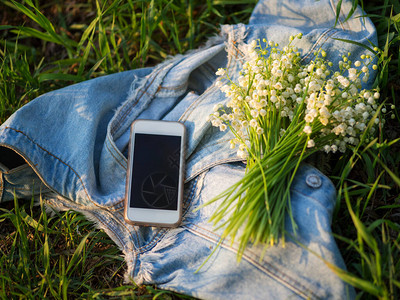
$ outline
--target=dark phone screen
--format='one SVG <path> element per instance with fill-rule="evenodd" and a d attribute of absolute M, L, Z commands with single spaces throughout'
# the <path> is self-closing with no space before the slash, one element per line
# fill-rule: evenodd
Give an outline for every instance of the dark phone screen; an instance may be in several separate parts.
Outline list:
<path fill-rule="evenodd" d="M 132 164 L 131 198 L 130 207 L 135 208 L 157 209 L 170 210 L 177 210 L 179 175 L 180 165 L 181 137 L 164 135 L 135 133 L 134 154 Z"/>

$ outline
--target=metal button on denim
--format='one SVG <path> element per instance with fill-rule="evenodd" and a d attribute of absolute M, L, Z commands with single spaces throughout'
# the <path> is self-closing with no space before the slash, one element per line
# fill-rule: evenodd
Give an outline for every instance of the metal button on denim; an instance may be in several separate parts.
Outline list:
<path fill-rule="evenodd" d="M 313 188 L 317 188 L 321 187 L 322 183 L 322 181 L 320 177 L 318 175 L 314 174 L 311 174 L 306 177 L 306 181 L 307 185 Z"/>

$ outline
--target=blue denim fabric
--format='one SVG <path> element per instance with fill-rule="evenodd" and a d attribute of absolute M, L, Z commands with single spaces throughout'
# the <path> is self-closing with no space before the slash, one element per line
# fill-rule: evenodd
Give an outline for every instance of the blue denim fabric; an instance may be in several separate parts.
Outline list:
<path fill-rule="evenodd" d="M 229 132 L 221 132 L 206 121 L 216 103 L 224 103 L 226 99 L 215 84 L 215 70 L 226 66 L 235 79 L 242 63 L 241 46 L 253 39 L 265 37 L 285 46 L 291 34 L 303 33 L 303 39 L 294 41 L 301 51 L 304 62 L 309 60 L 315 50 L 324 49 L 331 61 L 337 62 L 341 54 L 352 53 L 351 60 L 369 52 L 361 46 L 337 40 L 347 39 L 367 45 L 377 42 L 374 26 L 368 18 L 357 18 L 363 13 L 359 8 L 351 19 L 344 21 L 351 6 L 350 1 L 343 1 L 338 24 L 334 27 L 337 2 L 332 0 L 308 1 L 268 0 L 257 3 L 248 25 L 222 25 L 220 35 L 210 39 L 205 46 L 185 55 L 178 55 L 153 68 L 139 69 L 106 76 L 71 86 L 43 95 L 21 108 L 0 127 L 0 168 L 0 201 L 12 200 L 14 191 L 18 197 L 32 196 L 32 192 L 47 194 L 46 200 L 49 205 L 60 210 L 73 209 L 83 213 L 105 230 L 121 249 L 127 261 L 127 280 L 132 279 L 137 283 L 156 284 L 160 287 L 205 299 L 277 299 L 296 298 L 345 299 L 354 297 L 354 290 L 339 279 L 327 266 L 321 258 L 344 269 L 345 265 L 330 230 L 332 212 L 335 202 L 335 190 L 330 180 L 312 166 L 304 165 L 297 174 L 291 192 L 294 219 L 299 226 L 297 238 L 287 240 L 284 248 L 280 245 L 268 248 L 263 257 L 263 246 L 249 246 L 239 264 L 236 260 L 237 244 L 220 240 L 221 231 L 216 229 L 207 221 L 218 203 L 194 210 L 239 180 L 244 172 L 244 167 L 228 144 Z M 187 128 L 188 138 L 187 145 L 184 216 L 182 226 L 172 229 L 132 226 L 123 220 L 123 207 L 127 161 L 126 156 L 130 124 L 137 118 L 172 120 L 183 122 Z M 218 245 L 222 244 L 199 271 L 194 273 Z M 372 81 L 374 71 L 370 69 Z"/>

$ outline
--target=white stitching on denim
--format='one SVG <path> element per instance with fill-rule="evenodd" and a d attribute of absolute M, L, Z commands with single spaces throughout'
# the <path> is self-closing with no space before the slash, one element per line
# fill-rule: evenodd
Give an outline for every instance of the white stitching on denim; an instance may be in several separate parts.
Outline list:
<path fill-rule="evenodd" d="M 319 48 L 323 48 L 322 47 L 332 35 L 336 34 L 339 30 L 338 29 L 330 28 L 325 31 L 319 36 L 317 40 L 312 46 L 306 54 L 305 53 L 301 59 L 301 62 L 304 62 L 309 59 L 309 56 L 314 52 L 313 50 L 320 44 Z M 330 33 L 332 33 L 328 36 L 326 36 Z M 321 41 L 323 40 L 324 38 L 324 41 L 322 43 Z M 320 43 L 321 42 L 321 45 Z"/>
<path fill-rule="evenodd" d="M 127 161 L 126 157 L 122 154 L 113 142 L 111 143 L 110 139 L 107 134 L 107 136 L 105 140 L 105 146 L 109 152 L 118 164 L 125 170 L 127 169 Z M 125 164 L 122 163 L 120 159 L 124 160 L 125 162 Z M 118 155 L 121 159 L 118 158 L 118 157 L 117 157 Z"/>
<path fill-rule="evenodd" d="M 69 168 L 77 177 L 86 195 L 88 200 L 92 202 L 97 206 L 99 205 L 96 202 L 92 200 L 83 182 L 83 181 L 75 169 L 73 168 L 56 155 L 52 153 L 36 142 L 29 136 L 24 132 L 20 130 L 10 127 L 5 127 L 5 129 L 12 130 L 23 135 L 28 141 L 32 143 L 38 147 L 43 151 L 57 160 Z M 37 170 L 32 162 L 28 162 L 28 159 L 21 153 L 17 153 L 20 155 L 24 158 L 25 162 L 26 160 L 30 166 L 38 176 L 40 180 L 52 190 L 54 191 L 56 190 L 52 187 L 46 182 L 44 180 L 40 173 Z M 17 148 L 6 145 L 3 145 L 15 151 L 21 151 L 17 149 Z"/>
<path fill-rule="evenodd" d="M 205 171 L 210 169 L 218 165 L 224 164 L 227 163 L 242 162 L 243 160 L 238 157 L 230 157 L 232 158 L 227 158 L 221 159 L 212 163 L 207 164 L 202 167 L 198 170 L 191 174 L 192 175 L 185 180 L 189 181 L 192 180 L 192 179 Z"/>
<path fill-rule="evenodd" d="M 242 259 L 247 261 L 254 266 L 267 274 L 274 279 L 282 284 L 301 297 L 305 299 L 309 299 L 310 295 L 313 295 L 313 298 L 318 299 L 323 299 L 323 297 L 316 295 L 314 291 L 307 288 L 301 284 L 296 280 L 281 272 L 268 262 L 263 262 L 267 267 L 263 266 L 258 260 L 253 259 L 244 253 Z M 215 244 L 219 244 L 221 236 L 197 225 L 192 223 L 183 225 L 187 228 L 188 232 L 189 231 L 195 235 L 203 238 Z M 231 242 L 222 241 L 220 246 L 236 254 L 238 250 L 231 246 Z M 194 226 L 201 230 L 207 231 L 210 235 L 199 232 L 201 231 L 195 231 Z M 246 251 L 251 253 L 250 249 Z M 211 236 L 213 234 L 214 238 Z"/>

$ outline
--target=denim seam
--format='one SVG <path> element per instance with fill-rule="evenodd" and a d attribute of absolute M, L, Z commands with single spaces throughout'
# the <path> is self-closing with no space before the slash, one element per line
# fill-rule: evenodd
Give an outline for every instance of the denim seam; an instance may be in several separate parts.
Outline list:
<path fill-rule="evenodd" d="M 13 130 L 14 131 L 21 134 L 26 137 L 29 141 L 57 160 L 70 169 L 75 175 L 78 179 L 85 193 L 88 200 L 93 203 L 96 207 L 107 208 L 111 208 L 114 206 L 104 206 L 99 204 L 92 199 L 91 198 L 81 178 L 75 169 L 58 157 L 49 151 L 33 140 L 25 133 L 23 131 L 10 127 L 5 127 L 5 129 Z M 53 191 L 55 191 L 55 190 L 47 181 L 46 183 L 40 174 L 40 172 L 36 169 L 36 165 L 32 163 L 28 163 L 30 166 L 35 172 L 39 177 L 41 181 Z M 26 160 L 25 156 L 24 159 Z"/>
<path fill-rule="evenodd" d="M 110 226 L 110 224 L 108 221 L 109 218 L 105 216 L 104 215 L 105 210 L 101 213 L 97 213 L 96 211 L 92 211 L 92 213 L 101 224 L 103 228 L 106 228 L 112 232 L 114 237 L 115 236 L 118 240 L 121 248 L 123 247 L 124 243 L 123 239 L 121 239 L 120 235 L 115 233 L 118 230 L 115 230 L 114 226 Z M 127 229 L 126 226 L 125 228 Z M 107 213 L 109 213 L 108 211 Z M 114 219 L 115 221 L 115 218 Z"/>
<path fill-rule="evenodd" d="M 137 228 L 137 226 L 132 226 L 134 225 L 129 226 L 130 228 L 127 227 L 125 222 L 117 222 L 120 224 L 126 229 L 130 237 L 131 242 L 132 241 L 135 241 L 135 238 L 133 237 L 137 237 L 136 238 L 137 243 L 139 243 L 139 239 L 140 240 Z M 124 220 L 124 215 L 122 211 L 118 211 L 115 213 L 118 213 L 120 215 L 120 219 Z M 136 246 L 134 242 L 132 242 L 133 245 L 136 250 Z M 130 232 L 133 231 L 134 233 Z"/>
<path fill-rule="evenodd" d="M 142 87 L 138 88 L 138 92 L 142 92 L 141 93 L 138 97 L 134 103 L 129 103 L 129 102 L 124 105 L 125 109 L 122 116 L 115 120 L 116 124 L 113 124 L 113 125 L 110 131 L 110 132 L 112 136 L 115 132 L 121 125 L 125 120 L 132 110 L 137 104 L 146 92 L 147 96 L 151 96 L 151 94 L 148 94 L 147 91 L 157 77 L 157 76 L 163 69 L 164 68 L 160 68 L 155 74 L 152 74 L 153 76 L 144 82 Z"/>
<path fill-rule="evenodd" d="M 227 138 L 223 139 L 223 138 L 219 140 L 217 141 L 219 142 L 215 142 L 211 144 L 212 143 L 208 143 L 207 146 L 206 146 L 199 148 L 199 151 L 197 152 L 201 152 L 200 151 L 216 145 L 223 144 L 229 141 L 231 139 Z"/>
<path fill-rule="evenodd" d="M 124 215 L 122 211 L 120 210 L 115 212 L 115 213 L 119 214 L 120 217 L 118 218 L 114 218 L 118 224 L 124 228 L 129 234 L 131 240 L 133 240 L 133 237 L 135 236 L 139 241 L 139 236 L 136 228 L 134 227 L 136 226 L 128 226 L 132 228 L 133 228 L 134 234 L 135 235 L 133 235 L 131 231 L 126 224 L 128 224 L 124 221 Z M 109 211 L 106 212 L 111 215 L 111 220 L 114 214 Z"/>
<path fill-rule="evenodd" d="M 184 210 L 183 217 L 187 217 L 186 216 L 189 212 L 191 205 L 192 207 L 192 202 L 194 193 L 197 188 L 198 181 L 198 177 L 197 177 L 190 183 L 191 187 L 190 190 L 188 193 L 188 195 L 184 202 L 185 206 L 186 206 Z"/>
<path fill-rule="evenodd" d="M 105 213 L 110 214 L 110 212 L 104 209 L 100 208 L 102 211 L 101 213 L 97 212 L 98 208 L 82 208 L 80 204 L 70 200 L 67 198 L 55 192 L 53 196 L 49 195 L 46 198 L 46 204 L 59 211 L 64 211 L 70 209 L 77 211 L 85 215 L 87 218 L 95 223 L 97 227 L 110 232 L 112 237 L 115 237 L 121 245 L 120 247 L 122 248 L 124 244 L 120 237 L 116 232 L 113 226 L 108 226 L 111 224 L 105 219 L 107 219 L 104 215 Z M 116 218 L 109 218 L 115 220 L 115 219 Z M 54 200 L 57 199 L 57 202 Z"/>
<path fill-rule="evenodd" d="M 157 91 L 157 93 L 162 90 L 175 91 L 177 91 L 182 89 L 186 87 L 187 87 L 187 83 L 185 83 L 175 86 L 164 86 L 160 85 Z"/>
<path fill-rule="evenodd" d="M 202 150 L 206 150 L 206 149 L 214 146 L 223 144 L 228 142 L 231 139 L 222 139 L 217 142 L 210 144 L 207 145 L 199 148 L 188 161 L 188 164 L 192 164 L 190 163 L 194 161 L 200 156 L 201 157 L 204 157 L 204 154 L 200 152 L 202 152 Z M 193 174 L 192 176 L 189 177 L 193 177 Z M 194 164 L 193 167 L 195 166 Z M 238 158 L 237 156 L 236 158 Z M 241 160 L 240 158 L 239 160 Z"/>
<path fill-rule="evenodd" d="M 309 299 L 310 294 L 317 299 L 322 299 L 323 297 L 316 295 L 314 291 L 308 288 L 293 278 L 288 275 L 283 273 L 268 262 L 263 262 L 267 267 L 264 266 L 244 253 L 242 258 L 246 260 L 249 263 L 270 276 L 288 288 L 299 296 L 303 297 L 305 299 Z M 191 225 L 185 225 L 187 230 L 198 236 L 202 237 L 207 240 L 215 244 L 220 244 L 221 236 L 215 233 L 197 225 L 193 223 L 187 223 Z M 237 250 L 229 245 L 229 243 L 222 241 L 219 247 L 222 247 L 234 253 L 237 253 Z M 210 233 L 210 235 L 197 231 L 192 227 L 196 227 L 205 232 Z M 246 250 L 250 253 L 252 253 L 250 249 Z M 215 238 L 211 237 L 214 236 Z"/>
<path fill-rule="evenodd" d="M 187 178 L 187 181 L 193 180 L 192 179 L 205 171 L 210 169 L 214 167 L 225 163 L 242 162 L 243 160 L 238 157 L 231 157 L 233 158 L 228 158 L 222 159 L 206 165 L 204 166 Z"/>
<path fill-rule="evenodd" d="M 145 78 L 141 87 L 138 87 L 138 91 L 141 91 L 141 93 L 133 104 L 129 100 L 118 110 L 120 111 L 124 108 L 123 114 L 117 119 L 115 119 L 116 124 L 113 125 L 110 131 L 111 134 L 114 134 L 116 130 L 120 128 L 121 124 L 125 122 L 125 120 L 130 113 L 133 109 L 139 102 L 145 93 L 150 97 L 154 97 L 163 82 L 161 81 L 154 93 L 147 93 L 150 87 L 152 87 L 154 82 L 157 78 L 159 73 L 163 71 L 169 70 L 175 65 L 182 61 L 184 57 L 182 56 L 177 56 L 171 60 L 165 62 L 161 65 L 159 69 L 154 71 L 156 73 L 151 73 L 152 78 Z M 166 74 L 165 74 L 162 80 L 165 78 Z"/>
<path fill-rule="evenodd" d="M 207 90 L 196 98 L 194 102 L 192 102 L 179 119 L 179 121 L 183 122 L 187 121 L 190 116 L 193 112 L 203 101 L 210 92 L 215 90 L 216 88 L 215 84 L 213 83 Z"/>
<path fill-rule="evenodd" d="M 105 145 L 107 149 L 112 156 L 119 165 L 126 171 L 127 169 L 127 165 L 123 165 L 123 164 L 118 157 L 116 157 L 115 153 L 122 157 L 126 159 L 120 151 L 116 148 L 115 144 L 109 142 L 109 139 L 107 138 Z M 110 143 L 111 145 L 112 148 L 110 148 Z"/>
<path fill-rule="evenodd" d="M 329 29 L 328 29 L 321 34 L 317 40 L 312 46 L 308 52 L 303 56 L 301 60 L 302 62 L 306 61 L 313 52 L 313 51 L 319 44 L 321 45 L 318 47 L 320 48 L 324 45 L 331 36 L 335 34 L 340 30 L 332 28 L 331 28 Z M 321 41 L 323 38 L 324 40 L 321 44 L 320 43 Z M 332 33 L 328 36 L 326 36 L 330 33 Z"/>
<path fill-rule="evenodd" d="M 82 180 L 75 170 L 69 165 L 49 151 L 40 145 L 28 136 L 27 134 L 20 130 L 10 127 L 5 127 L 5 129 L 13 130 L 14 131 L 21 134 L 27 138 L 30 142 L 34 144 L 45 152 L 49 155 L 53 157 L 69 168 L 78 178 L 84 190 L 86 195 L 90 201 L 96 204 L 90 197 L 84 185 Z M 31 168 L 38 174 L 40 173 L 36 170 L 36 166 L 33 164 L 32 163 Z M 55 189 L 51 187 L 52 190 L 56 190 Z M 27 159 L 25 158 L 24 158 L 25 160 Z M 48 184 L 49 183 L 45 184 L 48 185 Z M 41 179 L 43 182 L 42 178 Z"/>
<path fill-rule="evenodd" d="M 136 248 L 137 252 L 137 254 L 143 254 L 149 251 L 154 247 L 155 247 L 165 234 L 166 234 L 167 230 L 160 228 L 152 239 L 147 243 L 140 247 Z"/>

